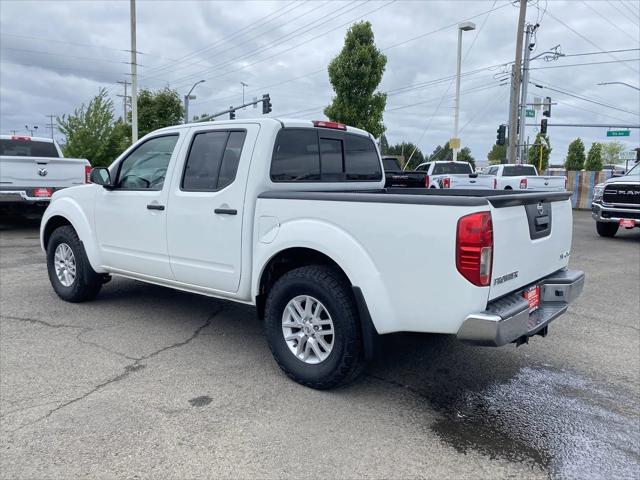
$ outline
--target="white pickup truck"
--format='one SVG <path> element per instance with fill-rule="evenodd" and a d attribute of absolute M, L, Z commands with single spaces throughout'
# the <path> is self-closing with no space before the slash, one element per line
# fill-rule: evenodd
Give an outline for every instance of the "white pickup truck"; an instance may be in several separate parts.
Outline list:
<path fill-rule="evenodd" d="M 416 167 L 415 172 L 422 172 L 426 174 L 424 184 L 425 188 L 438 189 L 444 188 L 459 189 L 488 189 L 492 188 L 492 179 L 488 176 L 476 173 L 468 162 L 456 161 L 433 161 L 421 164 Z"/>
<path fill-rule="evenodd" d="M 41 211 L 48 205 L 53 192 L 63 188 L 88 183 L 91 167 L 87 159 L 81 159 L 63 158 L 63 154 L 55 141 L 51 139 L 38 137 L 0 135 L 0 210 L 3 214 L 16 213 L 20 214 Z"/>
<path fill-rule="evenodd" d="M 562 191 L 566 190 L 566 184 L 567 180 L 566 176 L 539 176 L 535 165 L 519 164 L 502 164 L 489 167 L 485 172 L 488 175 L 493 176 L 493 188 L 501 190 L 555 191 Z"/>
<path fill-rule="evenodd" d="M 50 281 L 56 293 L 64 300 L 78 302 L 93 298 L 112 274 L 200 294 L 253 305 L 264 320 L 269 345 L 280 367 L 295 381 L 314 388 L 330 388 L 354 378 L 374 352 L 377 335 L 402 331 L 453 334 L 465 342 L 489 346 L 526 342 L 531 335 L 546 335 L 549 322 L 562 314 L 583 289 L 584 273 L 567 269 L 572 241 L 572 213 L 568 192 L 538 193 L 413 189 L 385 190 L 381 159 L 371 134 L 333 122 L 263 119 L 178 125 L 150 133 L 122 154 L 109 168 L 93 168 L 91 184 L 55 192 L 41 223 L 41 243 L 46 255 Z"/>

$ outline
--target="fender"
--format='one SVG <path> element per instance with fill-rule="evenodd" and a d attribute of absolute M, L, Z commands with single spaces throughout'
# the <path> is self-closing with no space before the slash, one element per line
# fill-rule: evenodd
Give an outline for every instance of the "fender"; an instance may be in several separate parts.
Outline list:
<path fill-rule="evenodd" d="M 101 267 L 102 263 L 100 253 L 97 247 L 97 243 L 94 230 L 92 224 L 83 210 L 75 199 L 69 196 L 62 196 L 58 198 L 54 196 L 42 219 L 40 227 L 40 240 L 41 248 L 46 252 L 44 245 L 44 232 L 47 224 L 52 218 L 57 216 L 62 217 L 69 221 L 77 233 L 84 246 L 87 257 L 93 269 L 100 274 L 106 272 Z M 88 202 L 92 203 L 92 199 L 84 198 Z"/>
<path fill-rule="evenodd" d="M 252 279 L 252 297 L 255 298 L 258 293 L 260 279 L 266 266 L 272 258 L 282 251 L 291 248 L 308 248 L 320 252 L 333 260 L 345 273 L 353 286 L 359 288 L 369 310 L 372 322 L 379 333 L 384 333 L 393 329 L 393 310 L 383 280 L 372 259 L 362 245 L 348 233 L 337 226 L 328 222 L 316 219 L 295 219 L 278 225 L 274 239 L 272 231 L 267 243 L 262 238 L 256 238 Z"/>

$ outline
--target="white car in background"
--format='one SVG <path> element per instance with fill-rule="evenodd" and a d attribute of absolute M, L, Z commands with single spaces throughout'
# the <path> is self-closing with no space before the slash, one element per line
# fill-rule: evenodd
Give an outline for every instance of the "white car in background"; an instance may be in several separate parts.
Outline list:
<path fill-rule="evenodd" d="M 89 182 L 91 166 L 88 160 L 84 159 L 64 158 L 61 149 L 53 139 L 40 137 L 0 135 L 0 212 L 6 215 L 11 213 L 20 214 L 31 213 L 44 210 L 49 203 L 54 192 L 67 187 L 84 184 Z"/>
<path fill-rule="evenodd" d="M 562 191 L 566 190 L 566 176 L 539 176 L 537 169 L 534 165 L 520 164 L 503 164 L 488 167 L 484 173 L 493 176 L 493 188 L 500 190 L 517 190 L 540 191 Z"/>
<path fill-rule="evenodd" d="M 473 168 L 470 163 L 461 161 L 433 161 L 421 164 L 416 167 L 415 172 L 422 172 L 426 174 L 424 182 L 424 187 L 432 189 L 492 189 L 491 178 L 474 172 Z"/>

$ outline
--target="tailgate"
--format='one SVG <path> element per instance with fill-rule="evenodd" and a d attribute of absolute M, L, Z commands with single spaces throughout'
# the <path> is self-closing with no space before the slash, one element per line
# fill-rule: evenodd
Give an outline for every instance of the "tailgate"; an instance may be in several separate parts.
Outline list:
<path fill-rule="evenodd" d="M 468 175 L 457 174 L 455 175 L 449 175 L 451 187 L 450 188 L 479 189 L 493 189 L 493 177 L 488 175 L 474 175 L 476 174 Z"/>
<path fill-rule="evenodd" d="M 561 191 L 565 190 L 565 176 L 527 176 L 527 190 L 531 190 L 533 191 L 537 190 L 542 191 Z"/>
<path fill-rule="evenodd" d="M 551 192 L 547 193 L 529 193 L 502 195 L 488 198 L 491 205 L 494 244 L 492 276 L 489 299 L 491 300 L 519 289 L 563 268 L 568 265 L 572 238 L 572 213 L 570 201 L 570 192 Z"/>
<path fill-rule="evenodd" d="M 80 159 L 41 157 L 1 156 L 0 161 L 0 180 L 3 186 L 19 188 L 28 187 L 53 187 L 57 188 L 68 187 L 85 183 L 85 166 L 89 165 L 88 160 Z"/>

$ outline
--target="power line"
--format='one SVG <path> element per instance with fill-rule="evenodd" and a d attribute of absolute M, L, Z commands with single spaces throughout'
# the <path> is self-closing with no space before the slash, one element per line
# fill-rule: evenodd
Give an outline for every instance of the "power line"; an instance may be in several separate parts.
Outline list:
<path fill-rule="evenodd" d="M 609 24 L 623 34 L 635 42 L 637 39 L 630 35 L 625 31 L 620 28 L 620 26 L 612 21 L 607 17 L 598 11 L 586 2 L 587 1 L 582 0 L 582 3 L 588 8 L 599 16 Z"/>
<path fill-rule="evenodd" d="M 195 73 L 173 80 L 174 82 L 178 81 L 187 82 L 197 77 L 201 77 L 215 71 L 225 67 L 230 66 L 237 62 L 254 56 L 275 47 L 287 42 L 285 39 L 297 33 L 306 29 L 305 33 L 315 29 L 354 9 L 358 8 L 367 3 L 366 1 L 340 12 L 342 10 L 357 2 L 359 0 L 353 0 L 345 5 L 306 24 L 301 26 L 290 32 L 277 38 L 267 45 L 263 46 L 241 55 L 227 60 Z M 317 7 L 292 20 L 299 18 L 325 5 L 324 3 Z M 327 20 L 312 27 L 311 25 L 328 17 Z"/>
<path fill-rule="evenodd" d="M 93 57 L 88 57 L 64 54 L 53 52 L 25 49 L 9 47 L 2 46 L 1 49 L 21 52 L 32 53 L 41 55 L 62 57 L 71 58 L 101 62 L 120 64 L 124 63 L 128 64 L 128 62 L 104 59 Z"/>
<path fill-rule="evenodd" d="M 321 37 L 334 30 L 341 27 L 352 23 L 352 22 L 363 16 L 351 20 L 335 28 L 288 48 L 268 57 L 256 61 L 247 65 L 225 73 L 220 74 L 209 78 L 214 79 L 219 78 L 241 70 L 275 57 L 309 42 Z M 232 65 L 237 61 L 248 58 L 285 43 L 280 40 L 290 35 L 288 34 L 274 41 L 274 43 L 260 48 L 244 56 L 235 58 L 208 69 L 208 73 L 218 70 L 223 67 Z M 350 11 L 365 5 L 367 0 L 336 15 L 335 14 L 338 10 L 323 16 L 316 20 L 304 26 L 304 28 L 328 16 L 335 15 L 334 18 L 330 18 L 319 24 L 308 29 L 307 31 L 313 30 L 325 24 Z M 182 78 L 183 81 L 189 81 L 197 76 L 202 76 L 205 71 Z M 355 2 L 352 2 L 340 8 L 342 9 L 350 5 Z M 387 5 L 398 0 L 391 0 Z M 370 12 L 364 15 L 372 13 Z"/>
<path fill-rule="evenodd" d="M 258 24 L 261 27 L 302 6 L 306 2 L 297 2 L 293 1 L 269 14 L 259 18 L 255 21 L 236 31 L 231 34 L 220 39 L 208 45 L 183 56 L 173 60 L 169 63 L 161 66 L 154 67 L 155 70 L 163 70 L 175 66 L 180 63 L 184 63 L 186 59 L 192 58 L 200 53 L 210 50 L 218 46 L 229 42 L 238 36 L 244 35 L 250 31 L 255 29 L 254 25 Z M 285 9 L 294 4 L 296 5 L 293 8 L 269 20 L 266 20 L 270 17 Z"/>
<path fill-rule="evenodd" d="M 576 64 L 558 65 L 542 67 L 538 67 L 530 68 L 530 70 L 552 69 L 559 68 L 586 66 L 606 64 L 620 63 L 629 62 L 640 62 L 640 58 L 633 59 L 624 59 L 608 61 L 595 62 L 579 63 Z"/>
<path fill-rule="evenodd" d="M 604 107 L 616 110 L 636 116 L 640 116 L 640 113 L 635 112 L 627 110 L 623 108 L 601 102 L 580 95 L 569 93 L 569 92 L 554 88 L 549 86 L 545 86 L 538 83 L 530 82 L 537 87 L 546 89 L 572 97 L 585 101 L 599 105 Z"/>
<path fill-rule="evenodd" d="M 550 12 L 548 10 L 547 14 L 557 22 L 564 26 L 578 36 L 596 48 L 603 52 L 607 51 L 576 30 L 574 29 L 563 21 L 558 18 Z M 627 65 L 626 66 L 630 69 L 637 73 L 640 73 L 640 71 Z M 619 60 L 614 54 L 608 53 L 609 56 L 616 60 Z"/>
<path fill-rule="evenodd" d="M 26 38 L 35 40 L 42 41 L 49 43 L 51 42 L 85 47 L 102 49 L 122 52 L 126 52 L 129 50 L 117 48 L 83 43 L 65 41 L 63 40 L 53 39 L 40 37 L 25 35 L 2 32 L 0 35 L 5 36 L 9 36 L 22 38 Z"/>
<path fill-rule="evenodd" d="M 626 49 L 623 49 L 611 50 L 595 52 L 589 52 L 573 54 L 562 54 L 561 58 L 581 56 L 585 56 L 605 54 L 612 53 L 621 53 L 635 51 L 640 51 L 640 48 L 630 48 Z"/>

